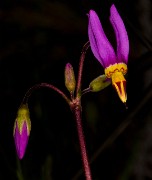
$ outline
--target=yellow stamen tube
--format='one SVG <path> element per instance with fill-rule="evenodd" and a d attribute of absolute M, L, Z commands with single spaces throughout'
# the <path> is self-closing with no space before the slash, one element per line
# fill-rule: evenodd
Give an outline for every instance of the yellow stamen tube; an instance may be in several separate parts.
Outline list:
<path fill-rule="evenodd" d="M 126 103 L 127 99 L 126 88 L 126 81 L 122 72 L 118 71 L 117 71 L 113 73 L 111 79 L 112 77 L 112 84 L 116 90 L 118 94 L 118 95 L 123 103 Z"/>

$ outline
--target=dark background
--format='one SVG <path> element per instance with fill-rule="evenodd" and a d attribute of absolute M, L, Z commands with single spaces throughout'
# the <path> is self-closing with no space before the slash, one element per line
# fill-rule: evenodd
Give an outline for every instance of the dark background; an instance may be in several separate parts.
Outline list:
<path fill-rule="evenodd" d="M 109 179 L 120 180 L 147 180 L 152 179 L 152 67 L 152 4 L 151 0 L 118 0 L 114 1 L 110 0 L 84 0 L 80 1 L 52 0 L 6 0 L 0 2 L 0 114 L 0 180 L 8 179 L 13 180 L 54 180 L 63 179 L 68 180 L 85 179 L 83 172 L 78 174 L 82 167 L 81 159 L 78 140 L 75 121 L 71 112 L 65 101 L 55 92 L 49 89 L 40 89 L 34 92 L 29 99 L 29 106 L 32 124 L 32 128 L 26 152 L 23 160 L 19 161 L 16 154 L 13 136 L 13 127 L 16 116 L 17 110 L 27 90 L 35 84 L 43 82 L 51 83 L 69 95 L 64 85 L 64 70 L 66 63 L 70 62 L 73 66 L 76 77 L 78 72 L 78 65 L 81 52 L 83 46 L 88 40 L 87 28 L 88 24 L 87 14 L 90 9 L 94 9 L 98 13 L 105 31 L 113 46 L 116 47 L 115 36 L 109 21 L 109 10 L 112 3 L 114 3 L 124 21 L 128 33 L 130 44 L 130 49 L 127 78 L 128 110 L 121 102 L 111 85 L 100 92 L 87 94 L 82 97 L 82 107 L 83 125 L 89 159 L 91 159 L 91 167 L 93 180 L 105 180 Z M 83 74 L 82 89 L 87 88 L 90 81 L 104 72 L 102 67 L 93 55 L 89 47 L 86 55 Z"/>

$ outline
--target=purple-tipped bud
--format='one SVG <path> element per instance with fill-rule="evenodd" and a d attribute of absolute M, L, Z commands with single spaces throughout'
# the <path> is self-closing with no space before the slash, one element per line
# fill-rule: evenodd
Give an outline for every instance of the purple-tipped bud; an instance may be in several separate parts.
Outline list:
<path fill-rule="evenodd" d="M 15 142 L 15 143 L 17 154 L 20 160 L 21 159 L 22 159 L 25 153 L 25 151 L 27 146 L 30 133 L 31 127 L 31 123 L 30 119 L 29 110 L 27 104 L 22 104 L 17 113 L 17 115 L 14 125 L 14 130 L 13 134 Z"/>
<path fill-rule="evenodd" d="M 69 92 L 72 93 L 74 92 L 76 84 L 74 72 L 72 65 L 69 63 L 67 63 L 65 67 L 65 85 Z"/>

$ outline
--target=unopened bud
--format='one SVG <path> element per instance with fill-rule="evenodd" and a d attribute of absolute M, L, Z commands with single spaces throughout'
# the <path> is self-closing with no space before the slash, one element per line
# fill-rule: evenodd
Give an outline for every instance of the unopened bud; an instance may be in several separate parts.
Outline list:
<path fill-rule="evenodd" d="M 65 67 L 65 85 L 69 92 L 72 93 L 74 92 L 76 84 L 74 72 L 72 65 L 69 63 L 67 63 Z"/>
<path fill-rule="evenodd" d="M 105 88 L 111 84 L 111 81 L 107 79 L 106 75 L 101 75 L 99 76 L 92 81 L 89 86 L 90 91 L 92 92 L 96 92 L 100 91 Z"/>
<path fill-rule="evenodd" d="M 21 159 L 22 159 L 25 153 L 26 148 L 27 146 L 30 133 L 31 127 L 30 115 L 29 110 L 27 104 L 22 104 L 18 110 L 16 119 L 14 125 L 14 130 L 13 134 L 15 142 L 17 154 L 20 160 Z"/>

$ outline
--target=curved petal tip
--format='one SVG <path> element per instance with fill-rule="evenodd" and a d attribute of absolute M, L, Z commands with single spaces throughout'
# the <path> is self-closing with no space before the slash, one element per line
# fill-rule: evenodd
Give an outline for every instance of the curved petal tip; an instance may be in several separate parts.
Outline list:
<path fill-rule="evenodd" d="M 113 3 L 110 9 L 110 20 L 112 25 L 114 29 L 115 35 L 116 33 L 117 47 L 117 58 L 118 62 L 122 62 L 126 63 L 128 62 L 129 46 L 129 41 L 128 36 L 124 23 L 117 10 L 114 4 Z"/>

